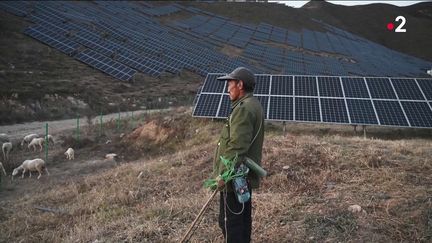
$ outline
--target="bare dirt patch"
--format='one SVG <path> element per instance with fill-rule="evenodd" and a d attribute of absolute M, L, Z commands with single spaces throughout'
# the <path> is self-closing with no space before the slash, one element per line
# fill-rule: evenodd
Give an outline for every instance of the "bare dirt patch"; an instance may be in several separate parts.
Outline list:
<path fill-rule="evenodd" d="M 232 58 L 239 57 L 242 55 L 243 51 L 242 49 L 229 45 L 225 44 L 225 46 L 224 44 L 220 50 L 222 53 Z"/>

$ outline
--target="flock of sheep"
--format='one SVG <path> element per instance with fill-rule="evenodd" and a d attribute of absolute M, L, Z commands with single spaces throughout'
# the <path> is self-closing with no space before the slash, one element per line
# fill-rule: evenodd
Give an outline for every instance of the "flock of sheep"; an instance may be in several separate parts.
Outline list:
<path fill-rule="evenodd" d="M 26 160 L 19 166 L 14 169 L 12 173 L 12 179 L 22 170 L 22 178 L 24 178 L 26 172 L 29 172 L 31 178 L 31 172 L 37 171 L 39 173 L 38 180 L 41 176 L 44 169 L 49 176 L 49 173 L 46 167 L 46 164 L 44 160 L 39 158 L 35 158 L 37 159 Z M 27 144 L 28 150 L 33 149 L 34 153 L 36 151 L 36 147 L 39 146 L 41 152 L 46 139 L 54 146 L 54 139 L 52 135 L 41 137 L 37 134 L 29 134 L 24 137 L 20 144 L 22 148 Z M 7 134 L 1 133 L 0 136 L 0 143 L 2 143 L 2 149 L 4 161 L 9 161 L 9 154 L 13 147 L 12 143 L 9 138 Z M 65 153 L 67 159 L 72 160 L 74 159 L 74 150 L 69 147 Z M 5 175 L 7 175 L 2 163 L 0 161 L 0 167 Z"/>

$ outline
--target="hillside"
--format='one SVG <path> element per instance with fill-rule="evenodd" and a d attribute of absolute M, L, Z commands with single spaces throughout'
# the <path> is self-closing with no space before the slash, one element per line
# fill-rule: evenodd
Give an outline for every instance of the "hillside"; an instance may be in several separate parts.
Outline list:
<path fill-rule="evenodd" d="M 170 106 L 191 105 L 197 91 L 202 84 L 204 77 L 184 68 L 177 74 L 165 72 L 158 78 L 139 73 L 134 77 L 134 82 L 121 82 L 22 33 L 32 23 L 0 10 L 0 50 L 2 54 L 0 58 L 0 124 L 11 124 L 24 121 L 59 119 L 121 111 L 143 109 L 162 108 Z M 256 24 L 265 23 L 298 31 L 306 28 L 312 30 L 323 31 L 322 26 L 311 19 L 319 20 L 368 39 L 395 50 L 432 61 L 432 51 L 428 44 L 432 42 L 432 36 L 425 33 L 432 27 L 431 12 L 431 3 L 423 3 L 404 8 L 400 8 L 383 4 L 374 4 L 365 6 L 349 7 L 340 6 L 321 1 L 314 1 L 297 10 L 280 4 L 228 3 L 221 2 L 205 3 L 192 2 L 182 3 L 184 7 L 194 7 L 225 17 L 242 24 Z M 386 30 L 384 26 L 398 15 L 407 17 L 407 33 L 393 33 Z M 184 20 L 192 16 L 181 13 L 154 18 L 168 24 L 175 20 Z M 234 57 L 245 50 L 227 45 L 218 50 L 223 54 Z M 154 6 L 163 6 L 171 2 L 154 2 Z"/>
<path fill-rule="evenodd" d="M 159 78 L 138 74 L 134 83 L 122 82 L 82 63 L 66 55 L 21 33 L 30 23 L 0 10 L 0 50 L 2 54 L 0 58 L 0 98 L 0 124 L 10 124 L 28 121 L 73 118 L 79 115 L 95 114 L 144 109 L 165 108 L 169 106 L 191 104 L 198 88 L 202 81 L 202 77 L 186 70 L 177 75 L 165 74 Z"/>
<path fill-rule="evenodd" d="M 72 131 L 55 134 L 61 142 L 51 150 L 49 164 L 50 176 L 43 175 L 41 179 L 29 178 L 2 181 L 0 192 L 0 242 L 178 242 L 210 194 L 201 184 L 210 175 L 213 152 L 223 122 L 192 118 L 190 109 L 183 109 L 145 116 L 136 126 L 127 125 L 122 138 L 118 136 L 120 132 L 107 134 L 103 139 L 95 137 L 90 128 L 77 149 L 74 161 L 66 161 L 63 151 L 74 143 Z M 285 134 L 279 125 L 266 124 L 263 165 L 269 173 L 259 190 L 254 191 L 253 236 L 254 242 L 430 242 L 432 238 L 431 184 L 431 135 L 428 130 L 372 129 L 368 132 L 369 139 L 364 139 L 347 127 L 293 124 L 288 126 Z M 218 203 L 215 199 L 192 237 L 191 242 L 222 242 L 221 233 L 217 226 Z M 17 162 L 35 153 L 19 150 L 13 152 L 13 161 Z M 117 152 L 121 158 L 117 163 L 102 159 L 104 154 L 109 152 Z M 361 205 L 362 212 L 353 213 L 347 210 L 350 205 Z M 113 143 L 105 144 L 105 139 L 111 139 Z M 7 167 L 8 174 L 13 167 Z"/>
<path fill-rule="evenodd" d="M 428 30 L 432 29 L 432 2 L 419 3 L 408 7 L 399 7 L 388 4 L 375 4 L 352 6 L 335 5 L 324 1 L 312 1 L 302 7 L 302 10 L 306 12 L 309 16 L 313 16 L 326 22 L 380 44 L 392 49 L 408 54 L 428 60 L 432 60 L 432 51 L 428 43 L 432 43 L 432 35 L 429 34 Z M 396 26 L 401 22 L 395 22 L 396 16 L 403 16 L 407 19 L 404 28 L 408 31 L 405 33 L 395 33 L 386 29 L 387 23 L 393 22 Z"/>
<path fill-rule="evenodd" d="M 263 22 L 282 27 L 293 29 L 298 31 L 305 27 L 313 30 L 324 31 L 311 18 L 321 20 L 327 23 L 385 46 L 391 49 L 395 50 L 421 58 L 432 61 L 432 51 L 429 47 L 432 42 L 432 35 L 429 34 L 428 30 L 432 29 L 432 2 L 419 3 L 408 7 L 398 7 L 388 4 L 374 4 L 354 6 L 346 6 L 333 4 L 325 1 L 310 1 L 299 9 L 285 6 L 281 4 L 269 3 L 253 4 L 255 3 L 241 3 L 233 4 L 220 2 L 216 3 L 195 3 L 192 5 L 223 16 L 232 18 L 243 23 L 253 23 L 257 24 Z M 396 33 L 388 31 L 386 28 L 387 23 L 394 22 L 396 17 L 400 15 L 406 16 L 407 22 L 405 25 L 407 33 Z"/>

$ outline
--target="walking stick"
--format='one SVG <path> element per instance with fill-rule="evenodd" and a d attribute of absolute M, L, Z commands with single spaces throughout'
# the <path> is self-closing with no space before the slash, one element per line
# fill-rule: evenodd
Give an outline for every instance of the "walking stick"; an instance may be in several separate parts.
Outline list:
<path fill-rule="evenodd" d="M 215 190 L 204 205 L 199 213 L 187 231 L 180 242 L 183 243 L 187 242 L 189 233 L 190 233 L 195 225 L 198 221 L 200 217 L 201 217 L 208 207 L 208 206 L 211 201 L 215 196 L 217 194 L 218 190 Z"/>

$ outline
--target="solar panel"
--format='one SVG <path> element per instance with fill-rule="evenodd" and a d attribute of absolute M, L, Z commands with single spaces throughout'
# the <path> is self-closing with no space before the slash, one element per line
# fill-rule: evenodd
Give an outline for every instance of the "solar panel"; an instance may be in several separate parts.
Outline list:
<path fill-rule="evenodd" d="M 202 92 L 203 92 L 222 93 L 226 82 L 222 82 L 217 80 L 217 77 L 223 76 L 221 75 L 215 75 L 209 74 L 203 87 Z"/>
<path fill-rule="evenodd" d="M 0 9 L 2 9 L 8 12 L 18 16 L 24 17 L 28 14 L 27 13 L 24 9 L 27 7 L 23 4 L 27 4 L 27 3 L 15 1 L 2 1 L 4 2 L 0 2 Z"/>
<path fill-rule="evenodd" d="M 432 128 L 432 104 L 424 98 L 429 97 L 430 79 L 398 78 L 352 77 L 277 75 L 261 75 L 255 75 L 257 81 L 255 95 L 262 105 L 265 115 L 265 119 L 280 121 L 316 122 L 363 125 L 377 125 L 403 127 L 425 127 Z M 208 74 L 201 92 L 202 98 L 198 99 L 194 112 L 194 116 L 223 118 L 229 115 L 231 103 L 222 86 L 225 82 L 215 82 L 215 78 L 224 74 Z"/>
<path fill-rule="evenodd" d="M 395 89 L 399 99 L 416 100 L 424 100 L 424 97 L 421 92 L 415 80 L 413 79 L 406 79 L 392 78 L 392 83 Z"/>
<path fill-rule="evenodd" d="M 405 126 L 408 126 L 408 123 L 398 101 L 390 101 L 378 100 L 374 100 L 373 102 L 381 125 Z"/>
<path fill-rule="evenodd" d="M 388 78 L 366 78 L 367 84 L 369 88 L 372 98 L 391 99 L 396 99 L 396 95 L 393 91 L 391 84 Z"/>
<path fill-rule="evenodd" d="M 320 96 L 329 97 L 343 97 L 342 88 L 340 83 L 340 79 L 337 77 L 318 77 L 318 81 L 319 91 Z"/>
<path fill-rule="evenodd" d="M 425 102 L 409 102 L 401 101 L 402 105 L 406 113 L 406 115 L 411 125 L 411 126 L 420 127 L 432 127 L 432 111 L 430 106 Z"/>
<path fill-rule="evenodd" d="M 342 80 L 344 90 L 345 94 L 346 97 L 357 98 L 370 98 L 368 92 L 366 85 L 363 78 L 343 77 Z"/>
<path fill-rule="evenodd" d="M 254 94 L 263 94 L 267 95 L 269 94 L 270 76 L 268 75 L 256 75 L 256 83 L 254 91 Z"/>
<path fill-rule="evenodd" d="M 223 95 L 222 98 L 221 105 L 219 109 L 219 111 L 217 117 L 222 118 L 228 117 L 230 113 L 231 109 L 231 104 L 230 99 L 228 95 Z"/>
<path fill-rule="evenodd" d="M 432 79 L 417 79 L 417 81 L 423 92 L 427 100 L 432 100 Z"/>
<path fill-rule="evenodd" d="M 274 95 L 293 95 L 293 77 L 291 76 L 278 76 L 274 75 L 273 77 L 272 75 L 271 90 L 271 94 Z"/>
<path fill-rule="evenodd" d="M 274 96 L 270 97 L 270 109 L 268 118 L 272 120 L 292 121 L 293 119 L 293 98 L 291 97 L 281 97 Z"/>
<path fill-rule="evenodd" d="M 221 95 L 219 94 L 201 94 L 198 99 L 198 101 L 193 113 L 194 116 L 203 117 L 216 117 L 221 99 Z"/>
<path fill-rule="evenodd" d="M 64 37 L 50 30 L 45 29 L 41 26 L 34 26 L 28 28 L 23 32 L 28 35 L 61 51 L 66 54 L 70 55 L 81 46 L 79 44 Z"/>
<path fill-rule="evenodd" d="M 378 124 L 378 123 L 373 106 L 371 100 L 353 99 L 347 99 L 347 104 L 350 116 L 351 122 L 353 124 Z"/>
<path fill-rule="evenodd" d="M 345 103 L 346 102 L 342 99 L 333 99 L 321 98 L 321 104 L 322 116 L 323 122 L 342 123 L 349 123 L 348 115 Z"/>
<path fill-rule="evenodd" d="M 120 54 L 116 56 L 116 60 L 120 62 L 136 69 L 143 72 L 144 73 L 150 74 L 152 76 L 158 77 L 163 70 L 167 66 L 154 60 L 149 58 L 142 58 L 135 56 L 137 55 L 129 54 Z"/>
<path fill-rule="evenodd" d="M 105 56 L 94 51 L 87 49 L 82 52 L 78 53 L 75 57 L 77 59 L 104 72 L 118 79 L 123 80 L 127 80 L 131 79 L 136 72 L 136 70 L 132 69 Z"/>
<path fill-rule="evenodd" d="M 295 95 L 298 96 L 318 96 L 317 89 L 316 77 L 306 76 L 295 76 Z"/>
<path fill-rule="evenodd" d="M 318 98 L 296 97 L 295 100 L 295 120 L 298 121 L 321 121 L 320 116 L 319 102 Z"/>
<path fill-rule="evenodd" d="M 259 101 L 260 101 L 261 105 L 263 108 L 264 116 L 265 114 L 265 119 L 268 119 L 267 115 L 268 113 L 267 114 L 268 106 L 268 101 L 269 97 L 267 96 L 256 96 Z"/>

